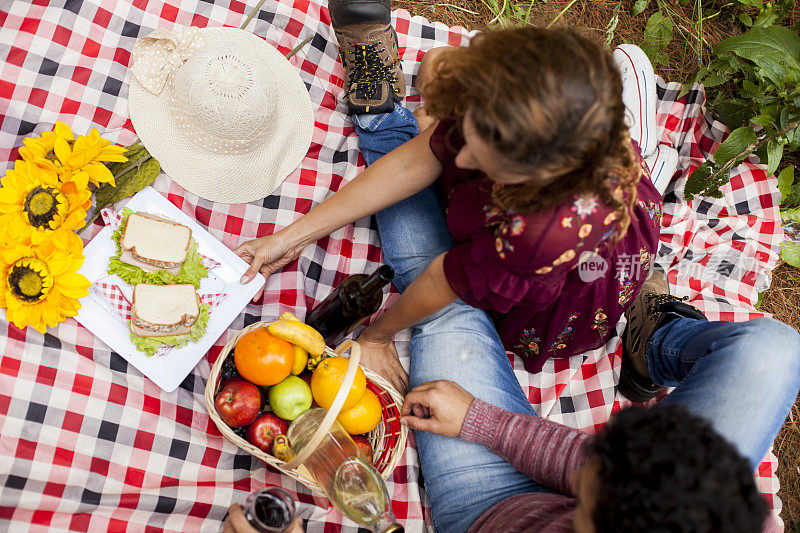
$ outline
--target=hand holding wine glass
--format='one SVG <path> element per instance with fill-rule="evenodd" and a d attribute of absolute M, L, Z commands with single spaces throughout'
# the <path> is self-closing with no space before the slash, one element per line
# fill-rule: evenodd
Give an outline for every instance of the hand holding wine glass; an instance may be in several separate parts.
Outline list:
<path fill-rule="evenodd" d="M 296 513 L 294 502 L 290 495 L 284 490 L 278 487 L 268 487 L 249 494 L 242 505 L 234 504 L 230 507 L 229 512 L 224 524 L 223 533 L 303 533 L 302 520 Z"/>

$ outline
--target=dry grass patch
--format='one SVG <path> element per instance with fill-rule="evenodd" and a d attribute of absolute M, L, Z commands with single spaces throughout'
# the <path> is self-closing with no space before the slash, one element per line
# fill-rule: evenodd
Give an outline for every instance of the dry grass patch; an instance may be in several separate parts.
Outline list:
<path fill-rule="evenodd" d="M 800 398 L 793 407 L 774 444 L 774 452 L 779 460 L 778 475 L 781 487 L 779 495 L 783 502 L 782 518 L 786 525 L 787 531 L 800 531 Z M 800 270 L 784 263 L 774 271 L 772 284 L 769 290 L 764 293 L 760 309 L 766 312 L 772 313 L 774 317 L 800 330 Z"/>

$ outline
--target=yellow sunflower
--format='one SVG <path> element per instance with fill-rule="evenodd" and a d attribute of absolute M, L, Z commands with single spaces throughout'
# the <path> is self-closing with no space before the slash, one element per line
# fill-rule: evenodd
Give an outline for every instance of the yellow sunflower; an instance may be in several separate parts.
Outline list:
<path fill-rule="evenodd" d="M 24 146 L 20 147 L 19 151 L 21 158 L 53 172 L 57 172 L 62 169 L 63 165 L 56 155 L 54 148 L 57 139 L 61 139 L 68 144 L 74 143 L 74 136 L 70 128 L 59 120 L 52 131 L 43 132 L 41 137 L 28 137 L 23 140 Z"/>
<path fill-rule="evenodd" d="M 58 172 L 62 166 L 53 149 L 56 140 L 59 136 L 67 142 L 75 140 L 72 132 L 67 125 L 60 121 L 58 121 L 52 131 L 47 131 L 43 132 L 41 137 L 27 137 L 23 140 L 24 146 L 19 146 L 19 155 L 24 160 L 37 165 L 52 172 Z"/>
<path fill-rule="evenodd" d="M 0 307 L 6 308 L 6 319 L 20 329 L 31 326 L 43 334 L 47 326 L 52 327 L 71 316 L 75 316 L 81 305 L 78 299 L 87 295 L 90 282 L 82 275 L 77 272 L 84 260 L 82 253 L 82 240 L 74 233 L 67 230 L 58 230 L 38 246 L 15 243 L 8 237 L 0 237 L 8 245 L 0 249 Z"/>
<path fill-rule="evenodd" d="M 83 171 L 75 172 L 65 179 L 52 178 L 59 175 L 49 172 L 30 162 L 18 160 L 0 181 L 0 224 L 10 226 L 10 231 L 14 234 L 29 232 L 31 241 L 35 246 L 50 236 L 55 229 L 65 229 L 71 231 L 82 227 L 85 223 L 86 211 L 91 207 L 91 192 L 88 187 L 89 174 Z"/>
<path fill-rule="evenodd" d="M 77 171 L 84 171 L 88 173 L 90 182 L 95 185 L 106 183 L 115 184 L 113 175 L 102 162 L 123 162 L 128 160 L 123 155 L 127 149 L 123 147 L 114 145 L 109 141 L 102 138 L 94 127 L 87 136 L 75 137 L 73 133 L 65 123 L 58 121 L 52 131 L 42 133 L 40 138 L 24 138 L 24 146 L 19 149 L 20 156 L 24 159 L 46 169 L 56 171 L 63 170 L 65 177 Z"/>

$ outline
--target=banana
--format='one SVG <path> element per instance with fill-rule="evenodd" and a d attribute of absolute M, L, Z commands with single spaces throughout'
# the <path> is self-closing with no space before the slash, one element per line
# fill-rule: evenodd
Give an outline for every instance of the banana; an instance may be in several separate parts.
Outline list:
<path fill-rule="evenodd" d="M 275 437 L 273 445 L 273 456 L 280 460 L 287 462 L 291 461 L 296 455 L 293 451 L 286 435 L 279 435 Z"/>
<path fill-rule="evenodd" d="M 293 344 L 294 354 L 294 361 L 293 366 L 291 370 L 291 374 L 295 375 L 299 375 L 306 367 L 307 363 L 309 357 L 308 352 L 299 346 Z"/>
<path fill-rule="evenodd" d="M 309 357 L 307 351 L 298 345 L 293 344 L 294 351 L 295 355 L 293 367 L 290 374 L 298 375 L 305 369 Z M 286 320 L 294 322 L 302 322 L 297 316 L 289 312 L 285 312 L 279 316 L 279 320 Z"/>
<path fill-rule="evenodd" d="M 302 348 L 313 356 L 321 355 L 324 351 L 325 347 L 325 343 L 322 335 L 310 326 L 298 321 L 280 319 L 268 326 L 267 329 L 269 333 L 278 338 L 289 342 Z"/>
<path fill-rule="evenodd" d="M 312 372 L 316 369 L 317 365 L 327 356 L 324 353 L 318 356 L 309 357 L 307 363 L 307 369 Z"/>

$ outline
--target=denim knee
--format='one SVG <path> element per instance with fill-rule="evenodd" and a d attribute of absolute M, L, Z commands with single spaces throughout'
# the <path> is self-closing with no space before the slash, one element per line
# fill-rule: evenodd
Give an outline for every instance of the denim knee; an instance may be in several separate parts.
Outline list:
<path fill-rule="evenodd" d="M 495 328 L 491 319 L 485 311 L 474 307 L 457 298 L 454 302 L 435 313 L 425 318 L 412 327 L 412 333 L 419 334 L 466 332 L 472 335 L 486 335 L 502 346 Z"/>
<path fill-rule="evenodd" d="M 789 393 L 796 394 L 800 386 L 800 336 L 795 329 L 780 321 L 765 317 L 742 323 L 739 331 L 735 333 L 735 363 L 740 370 L 755 379 L 760 379 L 773 384 L 786 386 Z"/>
<path fill-rule="evenodd" d="M 395 273 L 393 280 L 394 285 L 401 293 L 405 291 L 412 282 L 424 272 L 436 256 L 424 253 L 416 254 L 413 251 L 401 260 L 397 261 L 392 261 L 387 257 L 387 262 L 393 269 Z"/>
<path fill-rule="evenodd" d="M 374 216 L 377 225 L 386 262 L 395 270 L 394 285 L 402 292 L 426 269 L 432 260 L 453 247 L 453 241 L 447 229 L 445 219 L 433 189 L 427 188 L 413 196 L 386 208 Z"/>

